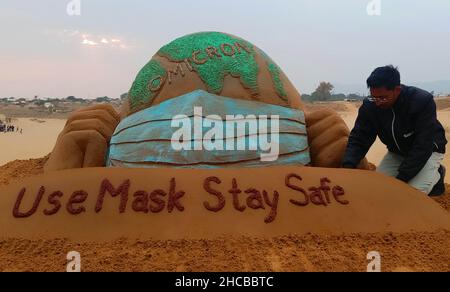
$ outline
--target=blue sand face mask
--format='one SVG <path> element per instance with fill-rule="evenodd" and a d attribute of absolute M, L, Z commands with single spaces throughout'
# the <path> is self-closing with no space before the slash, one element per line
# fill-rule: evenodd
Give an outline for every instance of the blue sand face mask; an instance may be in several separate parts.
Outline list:
<path fill-rule="evenodd" d="M 214 95 L 202 90 L 198 90 L 166 101 L 160 104 L 138 112 L 122 120 L 112 136 L 106 166 L 142 168 L 170 167 L 185 168 L 195 168 L 252 167 L 282 165 L 308 165 L 310 160 L 304 115 L 302 111 L 269 104 Z"/>

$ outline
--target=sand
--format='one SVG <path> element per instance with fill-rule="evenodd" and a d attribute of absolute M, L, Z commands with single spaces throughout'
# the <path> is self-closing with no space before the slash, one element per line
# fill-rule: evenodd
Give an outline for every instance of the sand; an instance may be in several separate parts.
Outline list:
<path fill-rule="evenodd" d="M 43 240 L 33 241 L 21 239 L 0 240 L 0 271 L 65 271 L 67 263 L 65 258 L 68 252 L 74 250 L 81 254 L 81 271 L 131 271 L 206 272 L 241 271 L 258 272 L 273 271 L 277 272 L 290 271 L 347 271 L 366 272 L 368 262 L 366 258 L 368 251 L 378 251 L 381 256 L 381 270 L 402 272 L 415 271 L 450 271 L 450 232 L 446 231 L 418 233 L 348 234 L 337 236 L 322 236 L 311 234 L 303 236 L 284 236 L 267 239 L 248 237 L 222 238 L 211 240 L 171 240 L 167 241 L 149 240 L 131 240 L 124 238 L 104 243 L 89 242 L 79 243 L 63 239 Z"/>
<path fill-rule="evenodd" d="M 422 193 L 399 181 L 371 171 L 309 167 L 278 166 L 278 167 L 203 170 L 199 169 L 146 169 L 94 168 L 65 170 L 27 178 L 0 190 L 0 238 L 52 239 L 58 237 L 79 241 L 110 241 L 124 236 L 128 238 L 165 240 L 212 239 L 225 235 L 236 236 L 269 237 L 308 233 L 333 235 L 361 232 L 367 233 L 450 230 L 450 214 Z M 321 184 L 328 187 L 327 193 L 316 191 L 325 175 L 328 179 Z M 110 196 L 121 185 L 120 196 L 114 198 Z M 158 188 L 158 201 L 150 200 Z M 59 191 L 58 200 L 51 196 L 55 191 Z M 222 199 L 222 204 L 218 204 L 217 191 Z M 36 199 L 39 189 L 42 199 Z M 299 192 L 299 187 L 308 191 Z M 207 182 L 213 176 L 215 181 Z M 232 187 L 233 178 L 236 186 Z M 234 188 L 233 195 L 229 190 Z"/>
<path fill-rule="evenodd" d="M 20 132 L 0 133 L 0 166 L 10 161 L 21 159 L 39 158 L 45 156 L 53 150 L 57 137 L 63 128 L 66 121 L 62 119 L 53 119 L 20 118 L 13 120 L 12 124 L 15 126 L 23 129 L 22 134 Z"/>
<path fill-rule="evenodd" d="M 172 240 L 132 239 L 122 238 L 106 242 L 79 242 L 62 238 L 34 240 L 12 238 L 0 240 L 0 271 L 66 271 L 66 254 L 73 250 L 80 252 L 82 259 L 82 271 L 273 271 L 365 271 L 368 263 L 366 256 L 369 251 L 378 251 L 382 257 L 382 271 L 450 271 L 450 231 L 442 230 L 431 232 L 416 232 L 396 233 L 390 232 L 370 233 L 354 233 L 338 235 L 321 235 L 315 234 L 278 236 L 271 238 L 264 238 L 240 236 L 236 237 L 225 237 L 207 240 Z M 25 161 L 16 161 L 0 168 L 0 185 L 10 184 L 18 179 L 42 173 L 42 168 L 47 158 Z M 450 185 L 447 185 L 447 194 L 435 200 L 446 210 L 450 212 Z"/>

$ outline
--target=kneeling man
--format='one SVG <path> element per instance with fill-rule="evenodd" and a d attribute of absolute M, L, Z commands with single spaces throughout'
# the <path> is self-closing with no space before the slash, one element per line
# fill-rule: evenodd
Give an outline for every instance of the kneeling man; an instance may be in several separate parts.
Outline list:
<path fill-rule="evenodd" d="M 375 69 L 367 80 L 367 85 L 370 89 L 371 96 L 365 100 L 360 108 L 354 127 L 350 135 L 343 161 L 343 168 L 356 168 L 361 159 L 365 156 L 377 137 L 387 146 L 388 152 L 378 167 L 377 171 L 396 178 L 429 195 L 441 195 L 445 190 L 444 184 L 445 168 L 440 164 L 444 157 L 446 143 L 445 132 L 441 124 L 437 119 L 435 102 L 432 94 L 415 87 L 407 86 L 400 84 L 400 72 L 392 66 L 386 66 Z"/>

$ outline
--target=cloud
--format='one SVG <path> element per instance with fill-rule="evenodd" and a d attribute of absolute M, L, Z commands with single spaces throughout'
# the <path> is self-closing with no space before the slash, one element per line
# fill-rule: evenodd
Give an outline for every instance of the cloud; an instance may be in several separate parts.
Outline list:
<path fill-rule="evenodd" d="M 113 37 L 101 35 L 86 34 L 82 34 L 81 39 L 81 43 L 82 45 L 98 47 L 105 48 L 111 48 L 126 49 L 130 47 L 123 41 L 123 40 L 116 37 Z"/>
<path fill-rule="evenodd" d="M 131 47 L 126 41 L 121 38 L 117 36 L 113 36 L 96 34 L 88 33 L 77 30 L 64 29 L 62 30 L 45 30 L 44 33 L 45 35 L 55 37 L 64 43 L 77 43 L 84 47 L 108 48 L 117 49 L 128 49 Z"/>
<path fill-rule="evenodd" d="M 85 45 L 92 46 L 96 46 L 99 44 L 95 42 L 87 39 L 85 39 L 87 38 L 83 39 L 82 44 Z"/>

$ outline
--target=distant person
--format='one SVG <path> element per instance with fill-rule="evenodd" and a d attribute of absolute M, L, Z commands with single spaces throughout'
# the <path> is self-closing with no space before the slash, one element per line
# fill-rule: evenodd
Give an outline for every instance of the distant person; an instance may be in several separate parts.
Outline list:
<path fill-rule="evenodd" d="M 444 129 L 437 119 L 436 106 L 433 95 L 419 88 L 400 84 L 400 74 L 396 67 L 390 66 L 376 68 L 367 79 L 367 83 L 371 96 L 365 100 L 360 108 L 353 130 L 351 131 L 343 161 L 343 168 L 355 168 L 365 156 L 377 137 L 387 146 L 388 151 L 378 167 L 377 171 L 396 178 L 431 196 L 442 195 L 445 191 L 444 179 L 445 175 L 445 167 L 441 165 L 444 155 L 447 142 Z"/>

